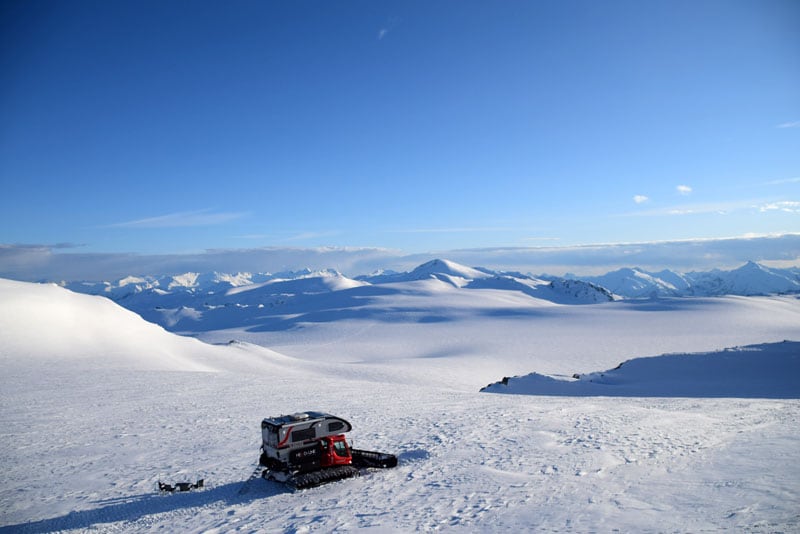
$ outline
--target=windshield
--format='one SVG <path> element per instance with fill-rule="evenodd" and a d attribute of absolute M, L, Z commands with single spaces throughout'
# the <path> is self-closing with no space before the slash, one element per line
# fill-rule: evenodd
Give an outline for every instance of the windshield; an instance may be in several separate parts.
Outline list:
<path fill-rule="evenodd" d="M 333 443 L 334 447 L 335 454 L 341 457 L 349 457 L 350 455 L 347 445 L 345 441 L 337 441 Z"/>

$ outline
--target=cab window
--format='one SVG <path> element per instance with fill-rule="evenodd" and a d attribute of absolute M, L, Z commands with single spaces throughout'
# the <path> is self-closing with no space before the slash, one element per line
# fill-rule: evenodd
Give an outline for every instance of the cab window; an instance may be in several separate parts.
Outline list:
<path fill-rule="evenodd" d="M 335 454 L 341 457 L 349 457 L 350 455 L 346 443 L 343 441 L 334 442 L 334 448 Z"/>

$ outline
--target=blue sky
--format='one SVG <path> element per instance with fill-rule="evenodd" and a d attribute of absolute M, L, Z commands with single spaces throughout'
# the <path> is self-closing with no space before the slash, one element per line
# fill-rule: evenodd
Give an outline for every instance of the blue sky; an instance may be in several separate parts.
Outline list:
<path fill-rule="evenodd" d="M 384 247 L 410 253 L 484 247 L 551 247 L 797 233 L 800 228 L 800 8 L 797 1 L 515 2 L 275 2 L 79 1 L 5 1 L 0 8 L 0 244 L 95 253 L 178 254 L 207 250 L 270 247 Z"/>

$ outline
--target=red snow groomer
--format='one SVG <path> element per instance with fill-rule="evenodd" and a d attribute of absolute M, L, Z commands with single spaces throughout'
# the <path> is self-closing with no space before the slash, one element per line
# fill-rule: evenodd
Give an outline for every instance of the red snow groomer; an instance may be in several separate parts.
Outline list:
<path fill-rule="evenodd" d="M 306 412 L 290 415 L 266 418 L 261 422 L 262 440 L 260 463 L 264 468 L 262 478 L 282 482 L 295 489 L 304 489 L 359 475 L 362 468 L 389 468 L 397 466 L 397 457 L 391 454 L 350 448 L 343 434 L 351 430 L 353 426 L 342 418 L 319 412 Z"/>

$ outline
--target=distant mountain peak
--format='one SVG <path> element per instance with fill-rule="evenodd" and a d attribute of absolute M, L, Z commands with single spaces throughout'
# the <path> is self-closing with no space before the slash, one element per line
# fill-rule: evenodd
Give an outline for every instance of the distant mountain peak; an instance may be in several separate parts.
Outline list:
<path fill-rule="evenodd" d="M 748 270 L 753 271 L 768 271 L 762 265 L 752 260 L 748 260 L 746 263 L 737 269 L 734 270 L 739 271 L 744 271 Z"/>
<path fill-rule="evenodd" d="M 478 270 L 474 268 L 465 266 L 449 260 L 443 259 L 434 259 L 419 266 L 412 271 L 410 275 L 417 276 L 425 276 L 441 274 L 442 275 L 454 276 L 470 280 L 482 278 L 493 275 Z"/>

